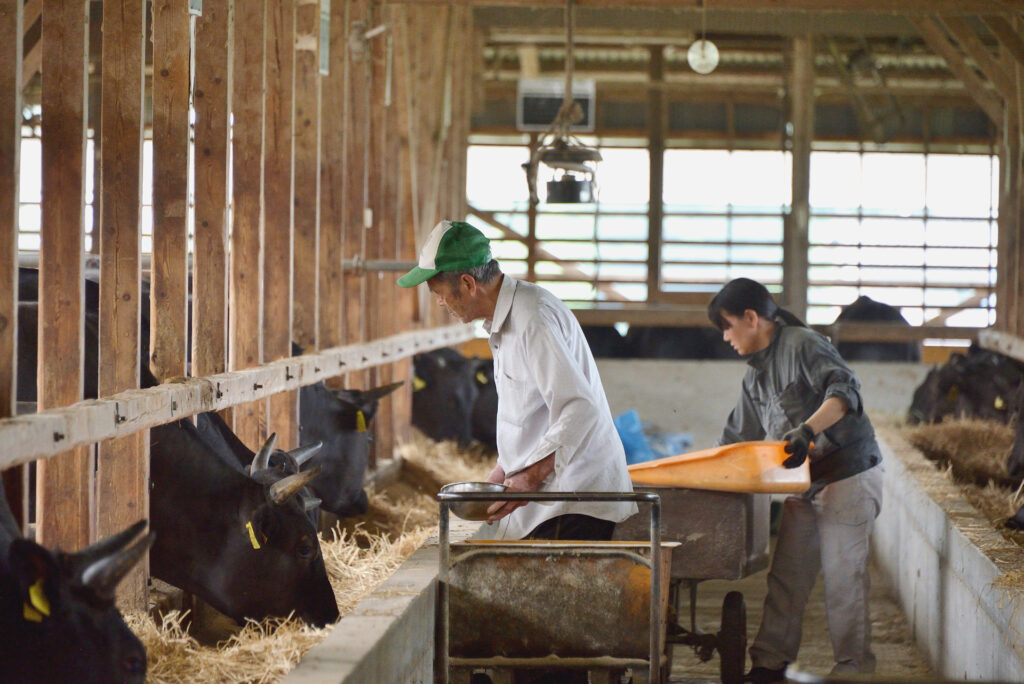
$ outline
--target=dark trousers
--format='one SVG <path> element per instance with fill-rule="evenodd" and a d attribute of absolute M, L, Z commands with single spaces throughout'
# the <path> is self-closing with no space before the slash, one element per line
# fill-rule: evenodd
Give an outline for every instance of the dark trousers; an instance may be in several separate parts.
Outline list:
<path fill-rule="evenodd" d="M 549 540 L 602 541 L 611 540 L 615 526 L 614 522 L 580 514 L 566 514 L 545 521 L 532 530 L 524 539 Z M 587 684 L 588 678 L 586 671 L 562 670 L 519 670 L 514 673 L 514 683 L 519 684 Z"/>

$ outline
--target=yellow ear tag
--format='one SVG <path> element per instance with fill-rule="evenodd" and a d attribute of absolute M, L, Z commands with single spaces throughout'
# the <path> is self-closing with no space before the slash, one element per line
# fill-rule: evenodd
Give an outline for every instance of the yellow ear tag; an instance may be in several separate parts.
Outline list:
<path fill-rule="evenodd" d="M 483 371 L 478 371 L 475 376 L 478 383 L 482 385 L 487 385 L 487 377 Z"/>
<path fill-rule="evenodd" d="M 50 604 L 44 592 L 43 586 L 44 578 L 39 578 L 29 589 L 29 602 L 23 603 L 23 617 L 27 620 L 35 622 L 41 622 L 44 616 L 50 616 Z"/>
<path fill-rule="evenodd" d="M 427 386 L 427 383 L 418 376 L 414 376 L 413 381 L 413 386 L 414 392 L 419 391 L 423 389 Z"/>
<path fill-rule="evenodd" d="M 1001 396 L 996 396 L 994 401 L 994 405 L 995 409 L 1001 411 L 1005 409 L 1005 402 Z"/>
<path fill-rule="evenodd" d="M 251 521 L 248 521 L 246 525 L 249 535 L 250 541 L 252 546 L 255 550 L 259 550 L 261 548 L 259 542 L 257 541 Z"/>
<path fill-rule="evenodd" d="M 356 428 L 357 432 L 365 432 L 367 429 L 367 427 L 364 413 L 359 409 L 356 416 Z"/>

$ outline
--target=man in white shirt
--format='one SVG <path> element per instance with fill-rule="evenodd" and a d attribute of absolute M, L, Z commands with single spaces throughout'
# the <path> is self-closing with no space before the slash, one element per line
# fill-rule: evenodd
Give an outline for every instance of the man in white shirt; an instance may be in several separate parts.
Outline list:
<path fill-rule="evenodd" d="M 484 318 L 494 359 L 494 375 L 498 396 L 497 431 L 498 460 L 487 480 L 506 484 L 510 491 L 632 491 L 624 454 L 592 354 L 576 319 L 562 302 L 544 288 L 504 275 L 491 255 L 489 239 L 468 223 L 444 220 L 435 227 L 421 250 L 418 266 L 399 279 L 400 286 L 413 287 L 425 282 L 440 304 L 463 323 Z M 551 504 L 504 502 L 492 504 L 490 521 L 498 523 L 497 538 L 610 540 L 615 525 L 637 511 L 636 504 L 621 502 L 559 502 Z"/>

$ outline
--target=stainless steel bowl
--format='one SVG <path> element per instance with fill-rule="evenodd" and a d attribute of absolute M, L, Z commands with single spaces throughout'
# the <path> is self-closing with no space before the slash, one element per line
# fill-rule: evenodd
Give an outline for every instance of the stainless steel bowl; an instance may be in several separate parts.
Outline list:
<path fill-rule="evenodd" d="M 450 509 L 454 515 L 464 520 L 477 521 L 486 521 L 489 516 L 486 510 L 495 503 L 491 501 L 464 501 L 462 502 L 450 502 Z M 459 482 L 448 484 L 442 487 L 440 493 L 466 493 L 503 492 L 507 490 L 507 485 L 487 482 Z"/>

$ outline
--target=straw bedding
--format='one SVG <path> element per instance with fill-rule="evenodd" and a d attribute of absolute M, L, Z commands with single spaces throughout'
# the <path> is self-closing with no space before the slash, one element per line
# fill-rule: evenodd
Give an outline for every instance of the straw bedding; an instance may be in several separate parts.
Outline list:
<path fill-rule="evenodd" d="M 404 562 L 437 528 L 438 506 L 432 495 L 446 482 L 484 479 L 494 460 L 477 447 L 461 452 L 454 443 L 435 443 L 418 435 L 397 450 L 404 462 L 400 479 L 380 492 L 370 492 L 370 509 L 367 514 L 333 529 L 328 540 L 320 539 L 324 560 L 342 618 Z M 156 618 L 140 613 L 125 614 L 125 620 L 145 645 L 148 655 L 148 682 L 173 684 L 198 682 L 276 682 L 298 663 L 303 654 L 326 637 L 332 627 L 314 629 L 297 619 L 250 621 L 236 634 L 216 646 L 203 646 L 188 634 L 189 614 L 173 610 Z"/>
<path fill-rule="evenodd" d="M 940 424 L 902 428 L 906 439 L 937 465 L 957 485 L 968 502 L 986 516 L 996 530 L 1005 538 L 1024 546 L 1024 531 L 1006 529 L 1004 524 L 1007 518 L 1014 515 L 1024 501 L 1021 496 L 1019 479 L 1011 478 L 1006 471 L 1006 464 L 1014 439 L 1014 428 L 1000 423 L 972 419 L 946 420 Z"/>

